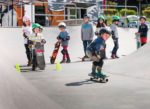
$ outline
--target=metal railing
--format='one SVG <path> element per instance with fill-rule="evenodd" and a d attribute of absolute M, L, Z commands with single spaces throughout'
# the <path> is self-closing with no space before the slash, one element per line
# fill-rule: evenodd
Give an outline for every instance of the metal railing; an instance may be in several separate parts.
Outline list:
<path fill-rule="evenodd" d="M 37 2 L 32 2 L 31 5 L 37 4 L 41 4 L 45 5 L 43 4 L 54 5 L 64 5 L 63 9 L 61 9 L 65 11 L 65 7 L 66 5 L 70 5 L 74 7 L 75 9 L 75 15 L 61 14 L 36 14 L 35 12 L 35 16 L 44 16 L 48 17 L 53 16 L 63 16 L 65 18 L 66 17 L 74 17 L 76 21 L 77 19 L 77 7 L 75 3 L 70 3 L 64 2 L 60 3 L 48 2 L 41 2 L 37 1 L 39 2 L 35 1 Z M 33 13 L 33 9 L 31 10 L 32 12 L 30 13 Z M 33 20 L 33 15 L 32 17 L 32 22 Z M 64 20 L 65 20 L 66 19 L 64 19 Z M 76 22 L 77 24 L 77 21 Z"/>
<path fill-rule="evenodd" d="M 73 15 L 69 14 L 71 15 L 65 14 L 58 14 L 49 13 L 48 15 L 48 13 L 44 14 L 40 13 L 31 14 L 31 21 L 34 22 L 35 15 L 36 16 L 43 16 L 47 17 L 56 16 L 64 16 L 64 18 L 67 17 L 74 17 L 75 23 L 76 25 L 78 21 L 77 16 L 77 5 L 74 3 L 70 3 L 64 2 L 60 3 L 56 2 L 57 3 L 51 2 L 47 2 L 35 1 L 27 2 L 23 2 L 23 0 L 19 1 L 18 3 L 16 3 L 12 5 L 19 6 L 21 10 L 20 12 L 21 12 L 19 17 L 17 18 L 21 19 L 23 16 L 23 8 L 25 4 L 27 4 L 31 5 L 31 13 L 33 13 L 36 11 L 34 10 L 33 9 L 34 5 L 37 4 L 43 4 L 44 7 L 46 5 L 44 4 L 53 5 L 63 5 L 63 7 L 64 13 L 65 13 L 65 6 L 72 6 L 74 8 L 75 12 L 75 14 Z M 92 4 L 98 7 L 98 12 L 100 12 L 100 9 L 111 7 L 112 8 L 132 8 L 136 10 L 138 16 L 139 12 L 138 7 L 136 6 L 130 6 L 116 5 L 118 6 L 112 5 L 102 5 L 97 3 L 93 4 L 95 3 Z M 7 21 L 9 21 L 6 23 L 10 24 L 10 23 L 13 18 L 9 15 L 11 14 L 7 14 Z M 9 8 L 10 4 L 8 4 L 4 3 L 6 4 L 2 4 L 7 7 L 7 12 L 11 11 L 10 10 Z M 8 27 L 12 26 L 14 25 L 8 25 Z M 6 16 L 6 13 L 4 13 L 5 14 Z M 48 10 L 50 10 L 49 8 Z M 64 20 L 66 20 L 65 18 Z"/>
<path fill-rule="evenodd" d="M 115 6 L 117 5 L 99 5 L 98 3 L 98 9 L 104 8 L 104 6 L 107 10 L 108 7 L 115 8 L 124 8 L 124 9 L 128 8 L 132 8 L 136 10 L 137 15 L 139 15 L 139 11 L 137 6 L 129 6 L 119 5 Z"/>

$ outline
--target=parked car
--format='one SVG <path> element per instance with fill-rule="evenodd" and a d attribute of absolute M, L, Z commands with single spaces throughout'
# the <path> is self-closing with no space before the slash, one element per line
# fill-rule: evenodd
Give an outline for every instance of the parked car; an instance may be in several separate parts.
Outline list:
<path fill-rule="evenodd" d="M 149 30 L 150 28 L 150 22 L 146 21 L 146 23 L 148 27 Z"/>
<path fill-rule="evenodd" d="M 137 28 L 138 26 L 138 21 L 132 21 L 128 23 L 128 27 L 131 28 Z"/>

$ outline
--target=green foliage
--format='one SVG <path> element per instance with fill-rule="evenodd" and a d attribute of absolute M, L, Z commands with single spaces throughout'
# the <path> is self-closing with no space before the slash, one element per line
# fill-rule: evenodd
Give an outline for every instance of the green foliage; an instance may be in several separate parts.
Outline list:
<path fill-rule="evenodd" d="M 117 3 L 115 2 L 109 1 L 108 0 L 107 5 L 117 5 Z"/>
<path fill-rule="evenodd" d="M 107 25 L 111 25 L 112 23 L 112 16 L 108 15 L 107 18 Z"/>
<path fill-rule="evenodd" d="M 125 12 L 126 10 L 126 14 L 129 15 L 136 15 L 136 11 L 134 10 L 126 9 L 122 9 L 121 11 L 120 9 L 120 14 L 121 16 L 125 16 Z"/>
<path fill-rule="evenodd" d="M 150 18 L 150 7 L 147 7 L 146 9 L 142 11 L 143 15 Z"/>
<path fill-rule="evenodd" d="M 107 15 L 113 15 L 117 14 L 118 11 L 115 9 L 104 9 L 104 14 Z"/>

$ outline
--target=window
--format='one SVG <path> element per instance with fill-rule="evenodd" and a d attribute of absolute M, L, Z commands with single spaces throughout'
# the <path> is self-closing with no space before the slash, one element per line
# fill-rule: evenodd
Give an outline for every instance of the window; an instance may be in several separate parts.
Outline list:
<path fill-rule="evenodd" d="M 78 8 L 80 7 L 76 8 L 72 7 L 69 7 L 65 8 L 65 15 L 69 15 L 65 17 L 67 19 L 65 20 L 72 19 L 77 19 L 75 18 L 79 19 L 82 19 L 85 13 L 86 14 L 87 13 L 87 9 L 83 8 Z"/>

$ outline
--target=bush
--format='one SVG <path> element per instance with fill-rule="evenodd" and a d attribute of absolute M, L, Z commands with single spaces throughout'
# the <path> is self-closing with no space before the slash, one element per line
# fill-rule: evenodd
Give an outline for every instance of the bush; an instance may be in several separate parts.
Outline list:
<path fill-rule="evenodd" d="M 126 10 L 126 14 L 129 15 L 135 15 L 136 13 L 136 11 L 135 10 L 123 9 L 121 11 L 120 9 L 120 14 L 123 16 L 125 16 L 125 12 Z"/>
<path fill-rule="evenodd" d="M 146 8 L 146 9 L 142 11 L 143 15 L 150 18 L 150 7 Z"/>
<path fill-rule="evenodd" d="M 107 25 L 111 25 L 112 23 L 112 16 L 109 15 L 105 18 L 107 18 Z"/>
<path fill-rule="evenodd" d="M 117 10 L 115 9 L 104 9 L 104 14 L 107 15 L 113 15 L 117 14 Z"/>

